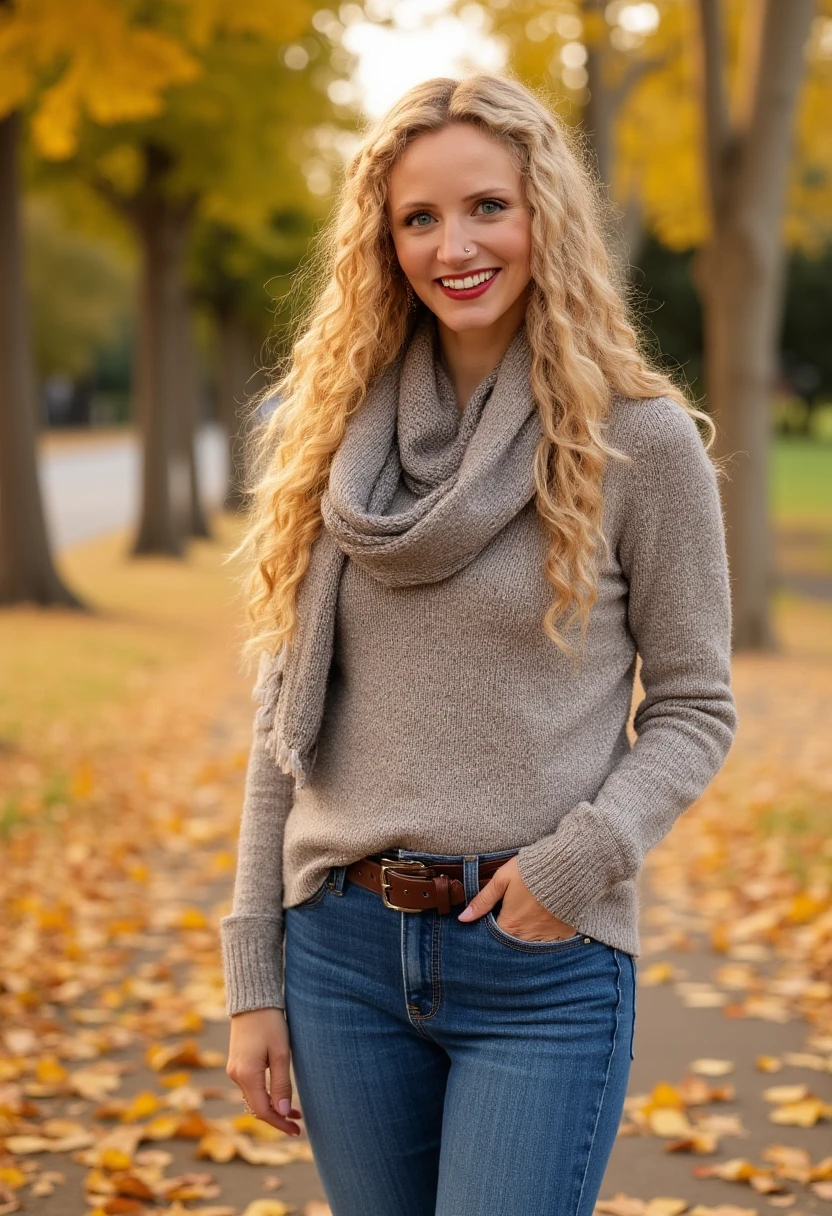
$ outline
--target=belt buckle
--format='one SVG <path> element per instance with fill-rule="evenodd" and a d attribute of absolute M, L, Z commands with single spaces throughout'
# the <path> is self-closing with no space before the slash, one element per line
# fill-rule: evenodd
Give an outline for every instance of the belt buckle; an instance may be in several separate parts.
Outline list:
<path fill-rule="evenodd" d="M 381 895 L 383 902 L 388 908 L 405 912 L 420 913 L 426 909 L 420 908 L 407 908 L 396 905 L 389 901 L 387 893 L 390 888 L 390 884 L 386 879 L 386 871 L 392 869 L 398 869 L 415 866 L 422 870 L 430 868 L 424 863 L 414 859 L 400 860 L 385 858 L 381 858 L 380 862 L 381 868 L 380 880 L 381 886 Z"/>

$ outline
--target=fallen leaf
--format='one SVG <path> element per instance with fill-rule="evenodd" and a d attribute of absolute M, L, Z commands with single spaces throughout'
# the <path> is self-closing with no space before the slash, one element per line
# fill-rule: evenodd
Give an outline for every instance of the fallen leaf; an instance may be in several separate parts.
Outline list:
<path fill-rule="evenodd" d="M 734 1063 L 731 1061 L 705 1058 L 701 1058 L 693 1061 L 690 1065 L 690 1070 L 699 1075 L 707 1077 L 716 1077 L 726 1075 L 734 1070 Z"/>

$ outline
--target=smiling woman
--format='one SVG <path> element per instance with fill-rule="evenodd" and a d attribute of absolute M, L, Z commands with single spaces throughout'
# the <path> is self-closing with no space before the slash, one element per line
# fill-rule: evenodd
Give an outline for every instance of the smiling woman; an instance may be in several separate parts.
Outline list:
<path fill-rule="evenodd" d="M 436 316 L 443 349 L 460 409 L 495 361 L 501 357 L 525 315 L 530 292 L 531 218 L 524 197 L 522 175 L 507 146 L 468 123 L 457 123 L 427 134 L 410 144 L 391 172 L 387 208 L 397 260 L 417 296 Z M 470 342 L 471 331 L 476 331 L 476 343 Z"/>
<path fill-rule="evenodd" d="M 265 391 L 280 402 L 256 442 L 252 513 L 242 552 L 250 562 L 250 653 L 261 653 L 233 906 L 221 924 L 231 1038 L 228 1069 L 258 1117 L 296 1135 L 290 1058 L 317 1166 L 335 1216 L 591 1216 L 620 1120 L 632 1056 L 638 928 L 637 880 L 644 858 L 722 766 L 737 724 L 730 682 L 730 599 L 717 478 L 693 418 L 705 419 L 643 356 L 610 273 L 595 187 L 559 120 L 524 87 L 500 76 L 431 80 L 412 89 L 368 132 L 350 165 L 325 247 L 322 284 L 284 377 Z M 635 714 L 636 745 L 627 732 L 638 652 L 646 696 Z"/>

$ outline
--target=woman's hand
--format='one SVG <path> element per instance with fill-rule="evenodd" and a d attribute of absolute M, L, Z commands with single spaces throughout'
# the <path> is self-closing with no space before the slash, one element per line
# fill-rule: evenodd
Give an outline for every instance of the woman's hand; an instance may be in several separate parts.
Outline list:
<path fill-rule="evenodd" d="M 300 1110 L 291 1108 L 292 1089 L 289 1066 L 290 1058 L 288 1029 L 283 1008 L 270 1007 L 232 1015 L 228 1058 L 226 1073 L 237 1084 L 256 1117 L 288 1134 L 300 1135 L 300 1128 L 292 1119 L 302 1118 Z M 270 1087 L 266 1086 L 266 1071 L 268 1067 Z"/>
<path fill-rule="evenodd" d="M 516 854 L 497 870 L 488 882 L 468 904 L 458 919 L 464 921 L 474 920 L 485 914 L 502 898 L 502 906 L 497 924 L 508 934 L 529 941 L 555 940 L 575 935 L 578 929 L 563 922 L 545 909 L 531 893 L 520 875 Z"/>

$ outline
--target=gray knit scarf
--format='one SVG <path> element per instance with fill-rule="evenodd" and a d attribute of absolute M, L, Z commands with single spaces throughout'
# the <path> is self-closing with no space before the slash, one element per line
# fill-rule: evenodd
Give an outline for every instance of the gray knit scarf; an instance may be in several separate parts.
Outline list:
<path fill-rule="evenodd" d="M 531 499 L 535 491 L 533 468 L 535 451 L 542 431 L 530 386 L 531 354 L 523 324 L 499 364 L 481 383 L 460 412 L 451 383 L 439 360 L 435 320 L 424 317 L 396 360 L 371 385 L 364 403 L 349 421 L 343 439 L 333 459 L 321 506 L 324 527 L 312 546 L 310 564 L 297 592 L 297 635 L 289 651 L 285 645 L 274 659 L 264 651 L 253 695 L 263 701 L 257 720 L 269 730 L 266 749 L 284 773 L 294 774 L 296 789 L 306 784 L 314 765 L 333 650 L 338 589 L 346 555 L 387 587 L 435 583 L 465 567 Z M 396 496 L 404 505 L 389 510 Z"/>

